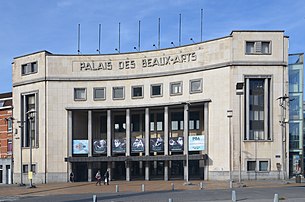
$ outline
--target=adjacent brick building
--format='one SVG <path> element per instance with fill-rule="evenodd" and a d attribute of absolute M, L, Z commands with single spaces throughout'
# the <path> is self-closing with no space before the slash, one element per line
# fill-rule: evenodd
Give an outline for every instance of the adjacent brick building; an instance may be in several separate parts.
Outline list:
<path fill-rule="evenodd" d="M 7 184 L 11 184 L 12 182 L 12 162 L 13 156 L 12 147 L 13 137 L 12 120 L 13 122 L 12 113 L 13 108 L 12 105 L 12 93 L 4 93 L 0 94 L 0 183 Z"/>

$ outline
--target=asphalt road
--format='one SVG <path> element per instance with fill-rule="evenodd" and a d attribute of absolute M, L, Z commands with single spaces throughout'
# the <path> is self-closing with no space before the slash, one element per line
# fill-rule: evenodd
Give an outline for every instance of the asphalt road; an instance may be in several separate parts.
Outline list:
<path fill-rule="evenodd" d="M 188 201 L 186 202 L 213 201 L 232 201 L 232 190 L 225 189 L 227 190 L 186 190 L 168 191 L 140 192 L 129 192 L 107 193 L 97 193 L 74 195 L 60 195 L 38 196 L 28 196 L 0 197 L 0 201 L 12 201 L 31 202 L 35 201 L 50 202 L 93 202 L 93 195 L 96 195 L 98 202 L 102 201 L 113 202 L 170 202 L 169 198 L 173 202 L 181 202 Z M 235 189 L 237 201 L 248 202 L 263 202 L 267 201 L 272 202 L 274 198 L 274 194 L 278 194 L 280 201 L 301 202 L 305 202 L 305 185 L 300 186 L 269 188 L 239 188 Z"/>

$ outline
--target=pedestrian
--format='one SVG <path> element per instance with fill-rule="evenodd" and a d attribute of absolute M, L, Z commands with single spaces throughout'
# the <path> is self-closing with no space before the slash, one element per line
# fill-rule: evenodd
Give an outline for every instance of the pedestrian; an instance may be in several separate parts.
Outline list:
<path fill-rule="evenodd" d="M 74 182 L 74 173 L 72 171 L 70 174 L 70 182 Z"/>
<path fill-rule="evenodd" d="M 97 181 L 96 184 L 97 186 L 97 184 L 101 185 L 101 174 L 99 170 L 97 171 L 99 172 L 97 172 L 95 177 Z"/>
<path fill-rule="evenodd" d="M 107 169 L 104 175 L 104 186 L 105 184 L 109 185 L 109 173 L 108 169 Z"/>

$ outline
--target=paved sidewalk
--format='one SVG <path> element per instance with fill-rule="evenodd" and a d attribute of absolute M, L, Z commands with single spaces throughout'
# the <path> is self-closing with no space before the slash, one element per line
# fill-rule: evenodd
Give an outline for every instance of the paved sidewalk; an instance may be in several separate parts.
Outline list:
<path fill-rule="evenodd" d="M 207 190 L 222 189 L 229 189 L 229 182 L 226 181 L 192 181 L 188 184 L 181 180 L 175 180 L 173 181 L 129 181 L 131 182 L 123 181 L 111 181 L 110 185 L 106 185 L 96 186 L 95 182 L 86 182 L 62 183 L 36 184 L 37 188 L 33 188 L 21 187 L 17 185 L 0 185 L 0 196 L 41 196 L 50 195 L 73 194 L 100 193 L 112 193 L 117 191 L 122 192 L 141 192 L 143 183 L 145 191 L 163 191 L 175 189 L 176 190 L 200 190 L 200 183 L 202 182 L 203 186 L 203 189 Z M 243 181 L 241 186 L 237 183 L 233 183 L 233 188 L 242 187 L 247 188 L 282 187 L 301 186 L 305 186 L 305 180 L 301 184 L 291 180 L 286 182 L 280 181 L 260 180 L 258 181 Z"/>

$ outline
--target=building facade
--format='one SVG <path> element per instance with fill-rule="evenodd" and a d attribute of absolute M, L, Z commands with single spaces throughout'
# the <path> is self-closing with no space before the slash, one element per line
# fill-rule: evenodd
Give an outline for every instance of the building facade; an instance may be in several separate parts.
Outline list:
<path fill-rule="evenodd" d="M 290 172 L 289 175 L 291 177 L 304 171 L 303 158 L 303 152 L 304 154 L 303 145 L 303 102 L 304 74 L 304 54 L 303 53 L 299 54 L 289 54 L 289 161 Z"/>
<path fill-rule="evenodd" d="M 233 31 L 229 36 L 205 42 L 167 49 L 140 52 L 98 55 L 61 55 L 43 51 L 15 58 L 13 64 L 13 80 L 14 118 L 19 120 L 22 126 L 18 132 L 21 141 L 14 142 L 14 152 L 23 154 L 15 157 L 14 178 L 16 182 L 20 181 L 20 176 L 27 180 L 32 169 L 34 183 L 68 181 L 69 173 L 73 171 L 76 181 L 92 181 L 98 169 L 104 171 L 109 168 L 111 180 L 152 180 L 159 179 L 166 180 L 179 179 L 190 180 L 194 179 L 213 180 L 271 179 L 286 178 L 289 171 L 288 161 L 285 154 L 288 150 L 288 136 L 289 126 L 284 123 L 286 100 L 288 93 L 288 40 L 283 31 Z"/>
<path fill-rule="evenodd" d="M 13 127 L 12 109 L 13 111 L 12 102 L 12 93 L 1 93 L 0 96 L 0 184 L 11 184 L 12 182 L 13 171 L 12 166 L 13 154 L 12 150 L 13 148 L 12 144 L 13 144 Z"/>

